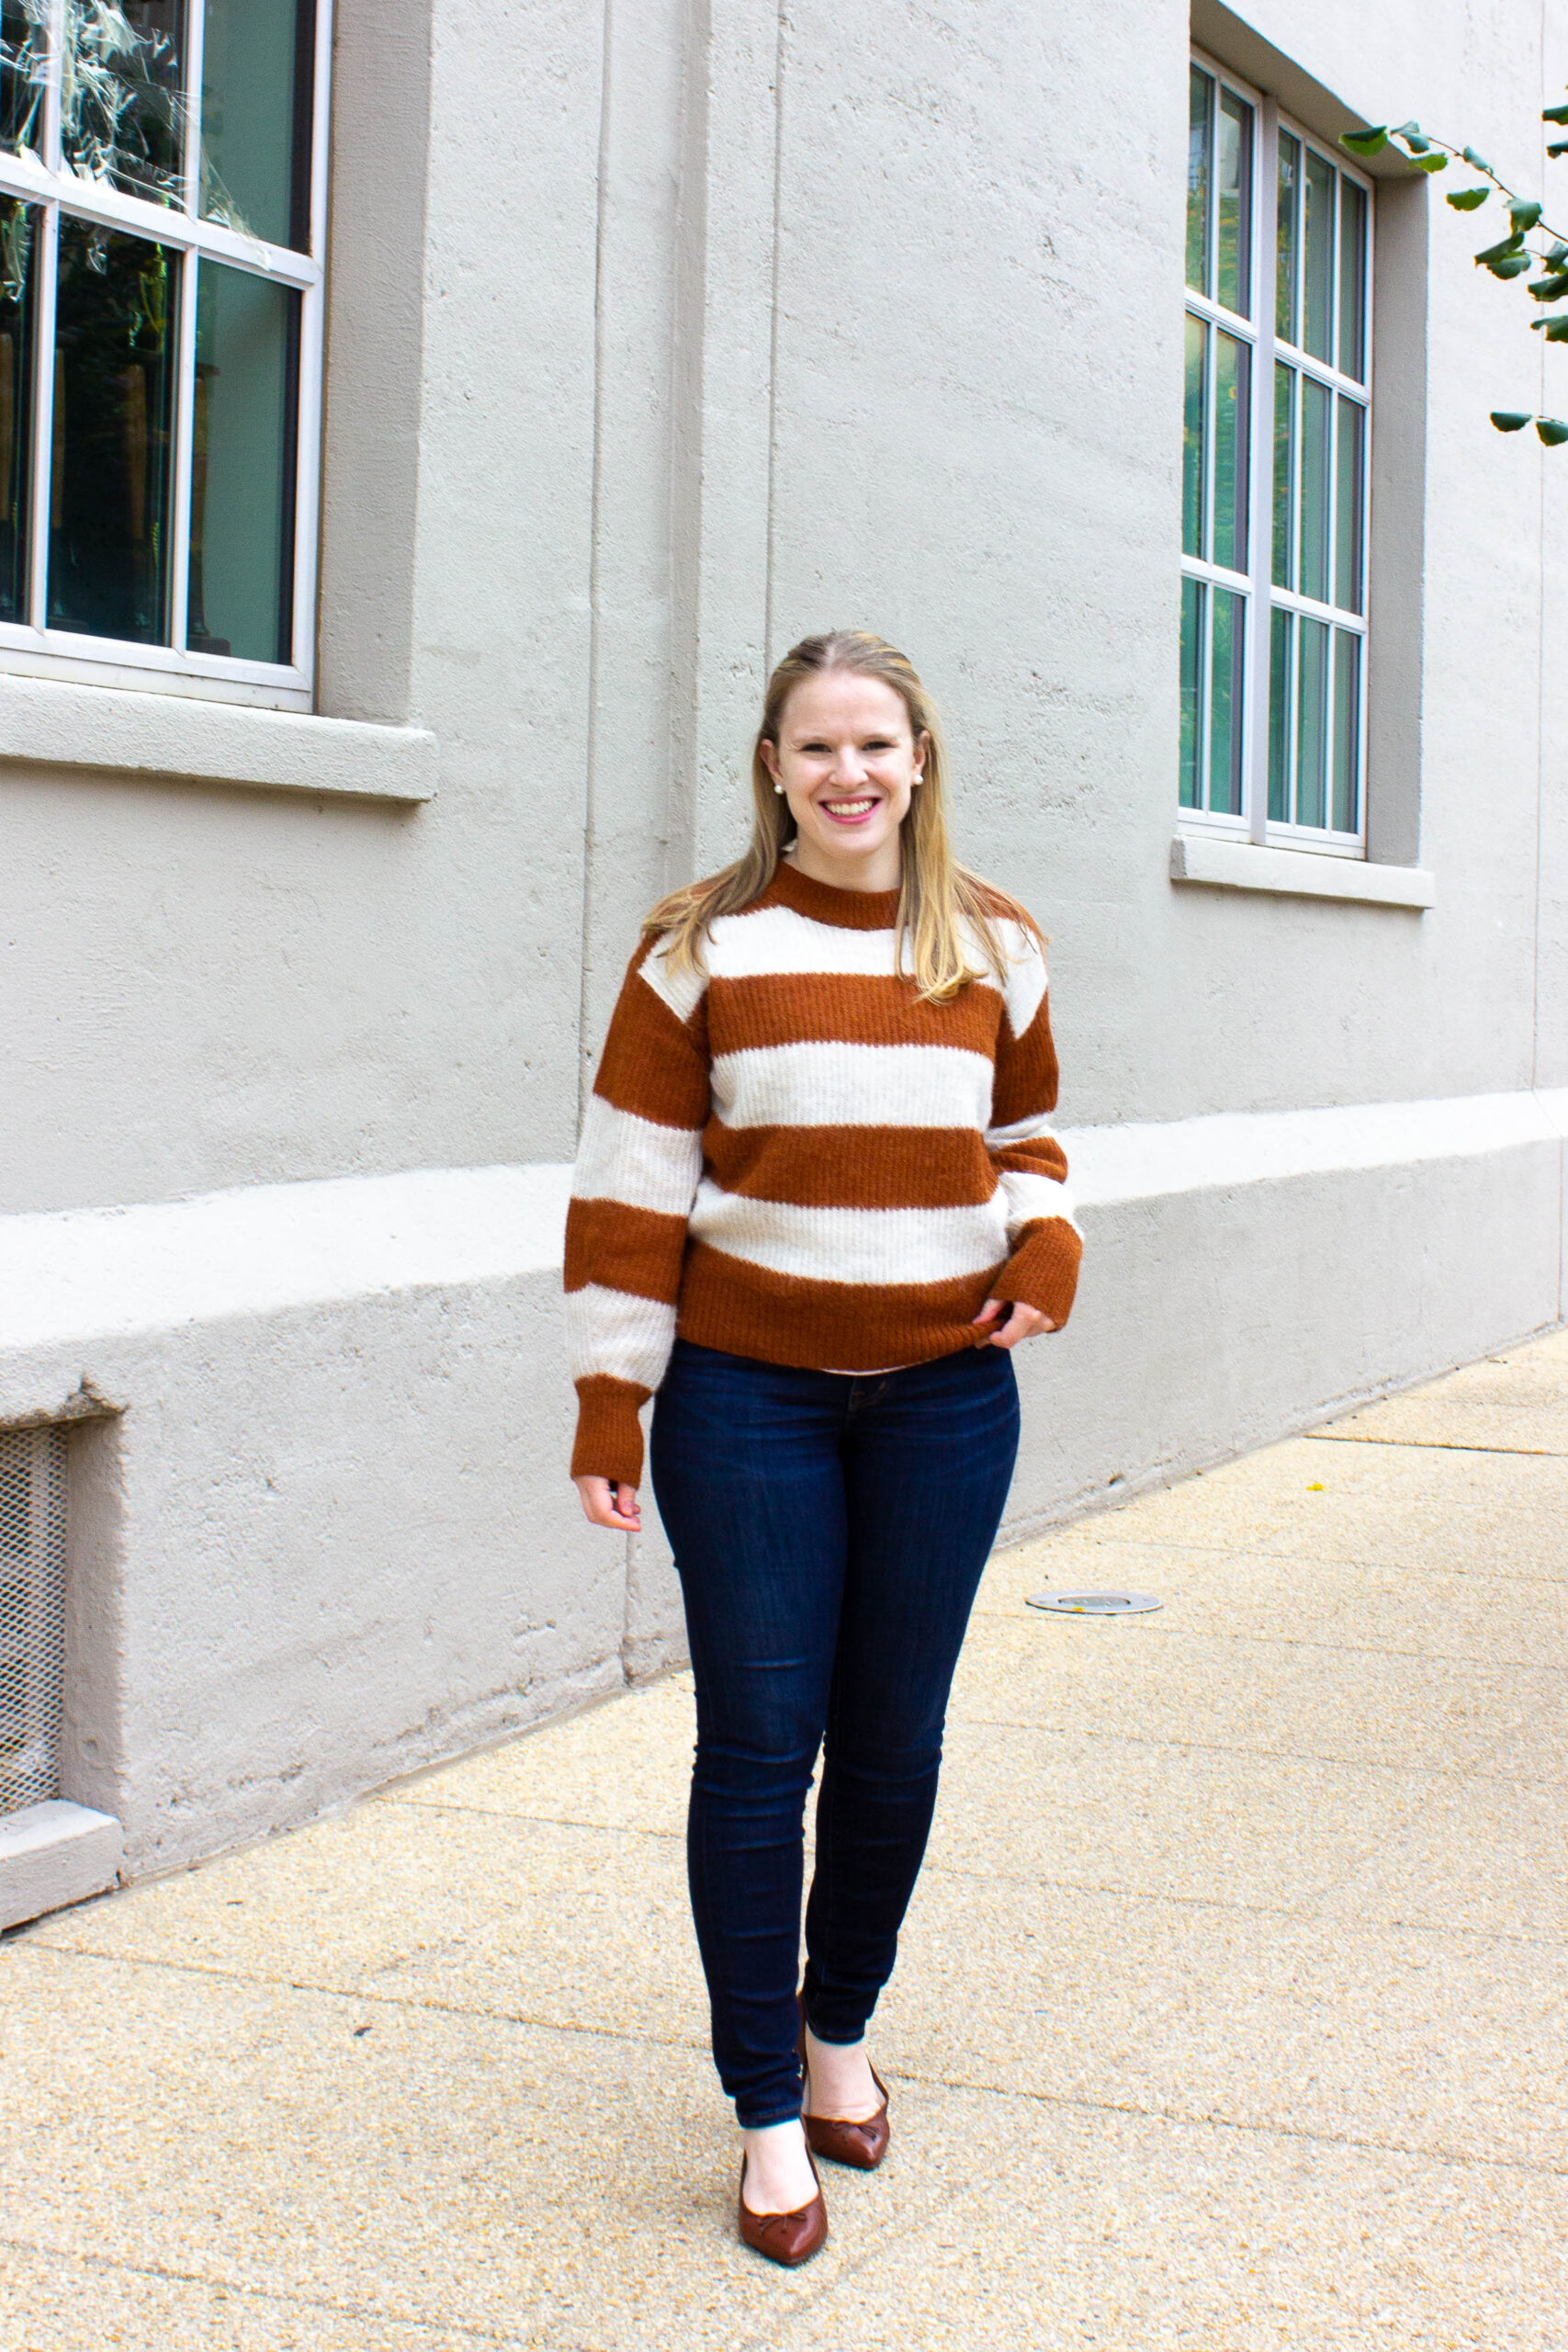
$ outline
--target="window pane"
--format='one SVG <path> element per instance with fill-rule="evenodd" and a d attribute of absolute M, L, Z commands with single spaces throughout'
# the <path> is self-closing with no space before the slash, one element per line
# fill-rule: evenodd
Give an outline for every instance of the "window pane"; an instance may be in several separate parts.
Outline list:
<path fill-rule="evenodd" d="M 145 642 L 166 642 L 169 490 L 177 259 L 154 243 L 62 215 L 60 221 L 48 617 L 53 627 Z"/>
<path fill-rule="evenodd" d="M 1310 354 L 1325 361 L 1332 357 L 1331 329 L 1331 293 L 1333 278 L 1334 206 L 1337 174 L 1331 163 L 1310 149 L 1306 153 L 1304 185 L 1304 271 L 1302 343 Z"/>
<path fill-rule="evenodd" d="M 1180 667 L 1180 766 L 1179 795 L 1181 807 L 1194 808 L 1201 805 L 1199 785 L 1201 729 L 1201 690 L 1205 592 L 1203 584 L 1190 578 L 1182 579 Z"/>
<path fill-rule="evenodd" d="M 87 178 L 106 180 L 130 193 L 160 202 L 178 201 L 182 169 L 182 80 L 186 24 L 186 0 L 67 0 L 62 18 L 65 47 L 62 82 L 61 135 L 63 159 L 68 168 Z"/>
<path fill-rule="evenodd" d="M 273 243 L 305 250 L 309 234 L 309 157 L 312 10 L 310 0 L 207 0 L 202 58 L 200 202 L 202 215 Z"/>
<path fill-rule="evenodd" d="M 1276 362 L 1275 379 L 1274 465 L 1271 576 L 1275 585 L 1293 586 L 1293 522 L 1292 473 L 1295 420 L 1295 370 Z"/>
<path fill-rule="evenodd" d="M 1298 266 L 1297 188 L 1300 174 L 1301 145 L 1293 136 L 1281 130 L 1278 141 L 1277 243 L 1276 273 L 1276 333 L 1282 340 L 1294 345 Z"/>
<path fill-rule="evenodd" d="M 1186 252 L 1186 283 L 1205 295 L 1209 290 L 1210 233 L 1209 225 L 1213 82 L 1195 65 L 1190 69 L 1190 136 Z"/>
<path fill-rule="evenodd" d="M 1215 587 L 1211 592 L 1213 605 L 1212 679 L 1210 710 L 1209 808 L 1217 812 L 1239 814 L 1241 809 L 1244 624 L 1244 600 L 1236 594 Z"/>
<path fill-rule="evenodd" d="M 1296 823 L 1321 828 L 1326 825 L 1327 806 L 1326 786 L 1328 650 L 1329 629 L 1325 624 L 1303 617 L 1298 620 L 1298 696 Z"/>
<path fill-rule="evenodd" d="M 1215 334 L 1215 451 L 1213 497 L 1213 561 L 1232 570 L 1244 572 L 1247 568 L 1248 451 L 1250 346 L 1220 331 Z"/>
<path fill-rule="evenodd" d="M 1349 631 L 1335 631 L 1335 712 L 1333 762 L 1333 828 L 1338 831 L 1354 832 L 1359 830 L 1359 673 L 1361 640 Z"/>
<path fill-rule="evenodd" d="M 4 0 L 0 9 L 0 144 L 13 151 L 39 145 L 44 79 L 47 72 L 47 15 L 37 0 Z"/>
<path fill-rule="evenodd" d="M 1294 621 L 1289 610 L 1276 609 L 1271 616 L 1269 817 L 1272 822 L 1288 822 L 1290 811 L 1290 782 L 1289 770 L 1291 696 Z"/>
<path fill-rule="evenodd" d="M 1253 108 L 1229 89 L 1222 92 L 1219 127 L 1217 300 L 1238 315 L 1250 316 L 1250 275 Z"/>
<path fill-rule="evenodd" d="M 1309 377 L 1300 379 L 1300 428 L 1301 437 L 1299 540 L 1300 553 L 1299 593 L 1326 602 L 1328 595 L 1329 442 L 1333 398 L 1325 386 Z"/>
<path fill-rule="evenodd" d="M 1340 183 L 1341 209 L 1338 366 L 1341 371 L 1359 381 L 1365 381 L 1366 199 L 1363 189 L 1344 176 Z"/>
<path fill-rule="evenodd" d="M 1338 434 L 1337 461 L 1336 571 L 1336 603 L 1342 608 L 1359 613 L 1362 610 L 1362 559 L 1361 539 L 1364 413 L 1359 403 L 1341 396 L 1338 401 Z"/>
<path fill-rule="evenodd" d="M 0 200 L 0 620 L 25 621 L 28 617 L 31 401 L 38 213 L 18 201 Z"/>
<path fill-rule="evenodd" d="M 1186 378 L 1183 458 L 1183 552 L 1205 557 L 1204 526 L 1207 328 L 1190 312 L 1186 316 Z"/>
<path fill-rule="evenodd" d="M 299 296 L 289 288 L 203 259 L 198 271 L 187 642 L 189 651 L 280 662 L 289 659 L 294 461 L 293 455 Z"/>

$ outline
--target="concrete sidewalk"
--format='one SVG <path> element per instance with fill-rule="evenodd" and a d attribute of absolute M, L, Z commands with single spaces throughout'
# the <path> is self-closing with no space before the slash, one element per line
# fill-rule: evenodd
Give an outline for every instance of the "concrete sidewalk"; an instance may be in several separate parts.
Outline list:
<path fill-rule="evenodd" d="M 1103 2346 L 1110 2352 L 1360 2352 L 1364 2346 L 1563 2352 L 1568 2346 L 1568 1334 L 1559 1334 L 993 1561 L 959 1676 L 934 1844 L 873 2045 L 893 2087 L 894 2152 L 878 2176 L 829 2175 L 830 2246 L 797 2275 L 768 2267 L 734 2242 L 735 2143 L 710 2067 L 681 1849 L 692 1699 L 682 1676 L 364 1803 L 344 1818 L 47 1920 L 0 1943 L 5 2156 L 0 2207 L 0 2346 L 376 2352 L 486 2346 L 796 2348 Z M 1072 1587 L 1156 1590 L 1160 1613 L 1109 1624 L 1031 1611 L 1025 1595 Z"/>

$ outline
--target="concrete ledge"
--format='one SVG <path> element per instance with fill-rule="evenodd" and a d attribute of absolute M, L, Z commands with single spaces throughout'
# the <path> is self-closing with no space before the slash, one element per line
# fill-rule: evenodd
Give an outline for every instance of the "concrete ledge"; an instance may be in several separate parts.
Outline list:
<path fill-rule="evenodd" d="M 1361 860 L 1292 849 L 1275 849 L 1222 838 L 1179 833 L 1171 842 L 1170 869 L 1172 880 L 1214 887 L 1386 905 L 1419 910 L 1432 907 L 1436 899 L 1435 876 L 1425 869 L 1376 865 Z"/>
<path fill-rule="evenodd" d="M 420 1170 L 255 1186 L 170 1202 L 0 1216 L 0 1368 L 25 1351 L 91 1342 L 341 1300 L 559 1272 L 571 1170 L 566 1163 Z M 1568 1141 L 1568 1088 L 1265 1113 L 1215 1113 L 1186 1119 L 1062 1129 L 1076 1200 L 1087 1208 L 1361 1170 L 1468 1159 Z M 0 1391 L 0 1418 L 12 1425 L 38 1411 L 97 1414 L 118 1410 L 119 1400 L 88 1386 L 73 1399 L 31 1399 Z"/>
<path fill-rule="evenodd" d="M 67 1801 L 51 1799 L 0 1819 L 0 1928 L 10 1927 L 80 1901 L 117 1884 L 123 1854 L 122 1825 L 115 1817 Z"/>
<path fill-rule="evenodd" d="M 571 1169 L 567 1163 L 433 1170 L 262 1186 L 117 1209 L 34 1213 L 0 1218 L 0 1352 L 141 1333 L 385 1293 L 473 1283 L 560 1271 Z"/>
<path fill-rule="evenodd" d="M 435 795 L 435 737 L 425 729 L 362 723 L 160 694 L 0 674 L 0 762 L 100 770 L 116 775 L 420 803 Z"/>

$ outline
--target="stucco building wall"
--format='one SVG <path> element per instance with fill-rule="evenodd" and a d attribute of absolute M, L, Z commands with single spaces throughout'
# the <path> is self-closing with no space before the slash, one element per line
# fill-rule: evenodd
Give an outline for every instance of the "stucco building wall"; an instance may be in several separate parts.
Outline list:
<path fill-rule="evenodd" d="M 1380 182 L 1370 817 L 1372 859 L 1433 876 L 1429 910 L 1173 883 L 1187 11 L 1162 0 L 1095 8 L 897 0 L 846 13 L 810 0 L 338 0 L 318 731 L 288 768 L 271 714 L 250 713 L 220 757 L 191 715 L 142 696 L 157 772 L 62 760 L 59 741 L 0 678 L 9 1099 L 0 1185 L 0 1421 L 78 1410 L 68 1794 L 122 1820 L 130 1870 L 165 1866 L 267 1829 L 670 1660 L 682 1636 L 667 1556 L 585 1529 L 563 1476 L 569 1421 L 557 1275 L 563 1179 L 586 1080 L 643 909 L 739 842 L 750 734 L 768 663 L 807 628 L 867 623 L 909 650 L 947 714 L 962 854 L 1026 899 L 1049 932 L 1066 1123 L 1086 1171 L 1090 1260 L 1073 1326 L 1028 1352 L 1015 1528 L 1311 1422 L 1325 1408 L 1561 1319 L 1568 1081 L 1568 458 L 1490 432 L 1490 406 L 1568 411 L 1568 356 L 1526 334 L 1519 296 L 1474 272 L 1469 226 L 1413 184 Z M 1414 115 L 1538 183 L 1541 108 L 1568 82 L 1568 14 L 1559 6 L 1260 0 L 1236 13 L 1201 0 L 1197 33 L 1321 130 Z"/>

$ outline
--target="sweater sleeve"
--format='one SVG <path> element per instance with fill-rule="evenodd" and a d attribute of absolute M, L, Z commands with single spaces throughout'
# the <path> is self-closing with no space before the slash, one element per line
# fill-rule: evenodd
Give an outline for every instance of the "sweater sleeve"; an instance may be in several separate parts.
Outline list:
<path fill-rule="evenodd" d="M 635 1487 L 641 1480 L 643 1448 L 638 1412 L 663 1377 L 672 1344 L 687 1227 L 701 1172 L 702 1141 L 710 1099 L 705 983 L 700 976 L 670 976 L 660 943 L 634 956 L 616 1004 L 583 1124 L 568 1215 L 565 1260 L 570 1359 L 580 1406 L 571 1476 L 599 1476 Z"/>
<path fill-rule="evenodd" d="M 992 1118 L 985 1141 L 1006 1200 L 1010 1257 L 991 1290 L 998 1298 L 1021 1301 L 1046 1314 L 1058 1328 L 1067 1319 L 1076 1288 L 1083 1242 L 1068 1192 L 1066 1157 L 1050 1122 L 1057 1099 L 1057 1063 L 1049 1025 L 1046 968 L 1038 940 L 1024 933 L 1009 973 L 993 1086 Z"/>

